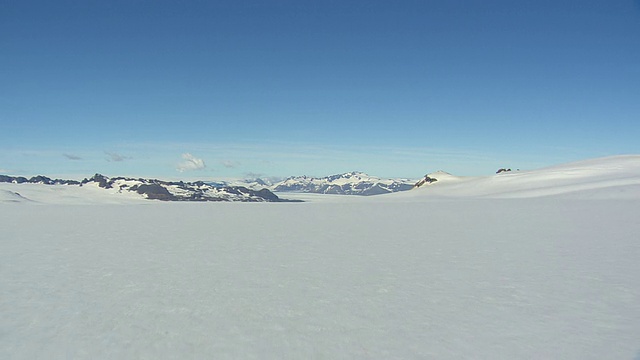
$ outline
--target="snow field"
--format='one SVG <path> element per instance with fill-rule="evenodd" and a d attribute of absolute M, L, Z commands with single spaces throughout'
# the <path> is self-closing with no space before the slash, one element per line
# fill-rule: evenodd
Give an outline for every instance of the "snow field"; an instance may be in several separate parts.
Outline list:
<path fill-rule="evenodd" d="M 357 200 L 347 197 L 343 201 L 271 204 L 146 202 L 134 205 L 62 205 L 0 204 L 1 233 L 0 252 L 0 359 L 100 358 L 107 359 L 159 358 L 276 359 L 414 359 L 634 359 L 640 352 L 640 224 L 637 220 L 640 204 L 633 200 L 579 200 L 554 198 L 405 201 Z"/>

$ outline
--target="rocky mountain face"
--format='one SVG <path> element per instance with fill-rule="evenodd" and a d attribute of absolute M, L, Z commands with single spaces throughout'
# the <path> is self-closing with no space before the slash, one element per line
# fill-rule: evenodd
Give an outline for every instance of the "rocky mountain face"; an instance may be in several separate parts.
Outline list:
<path fill-rule="evenodd" d="M 25 183 L 52 185 L 86 186 L 92 184 L 104 189 L 114 189 L 118 192 L 134 192 L 148 199 L 167 201 L 229 201 L 252 202 L 279 202 L 288 201 L 280 198 L 268 189 L 256 190 L 241 186 L 215 186 L 201 181 L 195 182 L 170 182 L 153 179 L 137 179 L 121 177 L 110 178 L 96 173 L 93 177 L 79 181 L 71 180 L 51 179 L 45 176 L 37 176 L 30 178 L 0 175 L 0 182 L 16 183 L 20 184 Z"/>
<path fill-rule="evenodd" d="M 291 177 L 272 185 L 271 190 L 278 192 L 299 192 L 329 194 L 358 195 L 375 195 L 408 190 L 413 188 L 414 182 L 402 179 L 383 179 L 375 177 L 359 172 L 351 172 L 319 178 L 303 176 Z"/>

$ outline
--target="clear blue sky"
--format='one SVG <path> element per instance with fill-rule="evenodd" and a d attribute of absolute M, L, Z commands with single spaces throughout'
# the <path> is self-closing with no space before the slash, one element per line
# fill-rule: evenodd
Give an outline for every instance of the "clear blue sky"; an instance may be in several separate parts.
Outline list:
<path fill-rule="evenodd" d="M 208 179 L 258 174 L 275 176 L 322 175 L 358 170 L 381 176 L 417 177 L 439 169 L 462 175 L 492 174 L 499 167 L 529 169 L 580 159 L 619 154 L 640 153 L 640 0 L 443 1 L 239 1 L 52 1 L 0 0 L 0 174 L 88 176 L 98 171 L 107 175 Z"/>

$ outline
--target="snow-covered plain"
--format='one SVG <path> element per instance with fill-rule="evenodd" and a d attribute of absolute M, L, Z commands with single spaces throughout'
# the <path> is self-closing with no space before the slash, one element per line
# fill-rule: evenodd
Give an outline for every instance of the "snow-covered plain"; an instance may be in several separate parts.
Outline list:
<path fill-rule="evenodd" d="M 431 185 L 406 192 L 373 197 L 302 195 L 306 203 L 165 203 L 96 192 L 91 202 L 67 188 L 45 189 L 43 185 L 0 184 L 0 359 L 204 359 L 640 359 L 640 155 L 599 159 L 538 170 L 477 178 L 443 177 Z"/>

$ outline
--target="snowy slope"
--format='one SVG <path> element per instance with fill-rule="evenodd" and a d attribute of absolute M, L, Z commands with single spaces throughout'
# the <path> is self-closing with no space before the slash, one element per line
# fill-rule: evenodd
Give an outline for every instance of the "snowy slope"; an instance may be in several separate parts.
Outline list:
<path fill-rule="evenodd" d="M 39 202 L 1 202 L 0 212 L 0 359 L 50 359 L 73 358 L 110 359 L 170 358 L 271 359 L 630 359 L 640 359 L 640 235 L 637 157 L 615 157 L 487 178 L 458 178 L 446 174 L 426 188 L 374 197 L 353 197 L 305 194 L 306 203 L 198 203 L 134 201 L 123 204 L 80 205 L 59 203 L 59 191 L 69 196 L 79 187 L 32 186 L 49 190 L 25 194 Z M 18 199 L 11 189 L 2 188 L 0 199 Z"/>
<path fill-rule="evenodd" d="M 424 185 L 408 196 L 415 196 L 419 194 L 423 196 L 470 197 L 517 198 L 548 196 L 553 195 L 593 197 L 608 197 L 615 196 L 625 198 L 632 197 L 636 198 L 640 197 L 640 155 L 627 155 L 587 160 L 531 171 L 518 171 L 508 172 L 486 177 L 457 177 L 443 172 L 439 172 L 426 175 L 439 181 Z"/>

